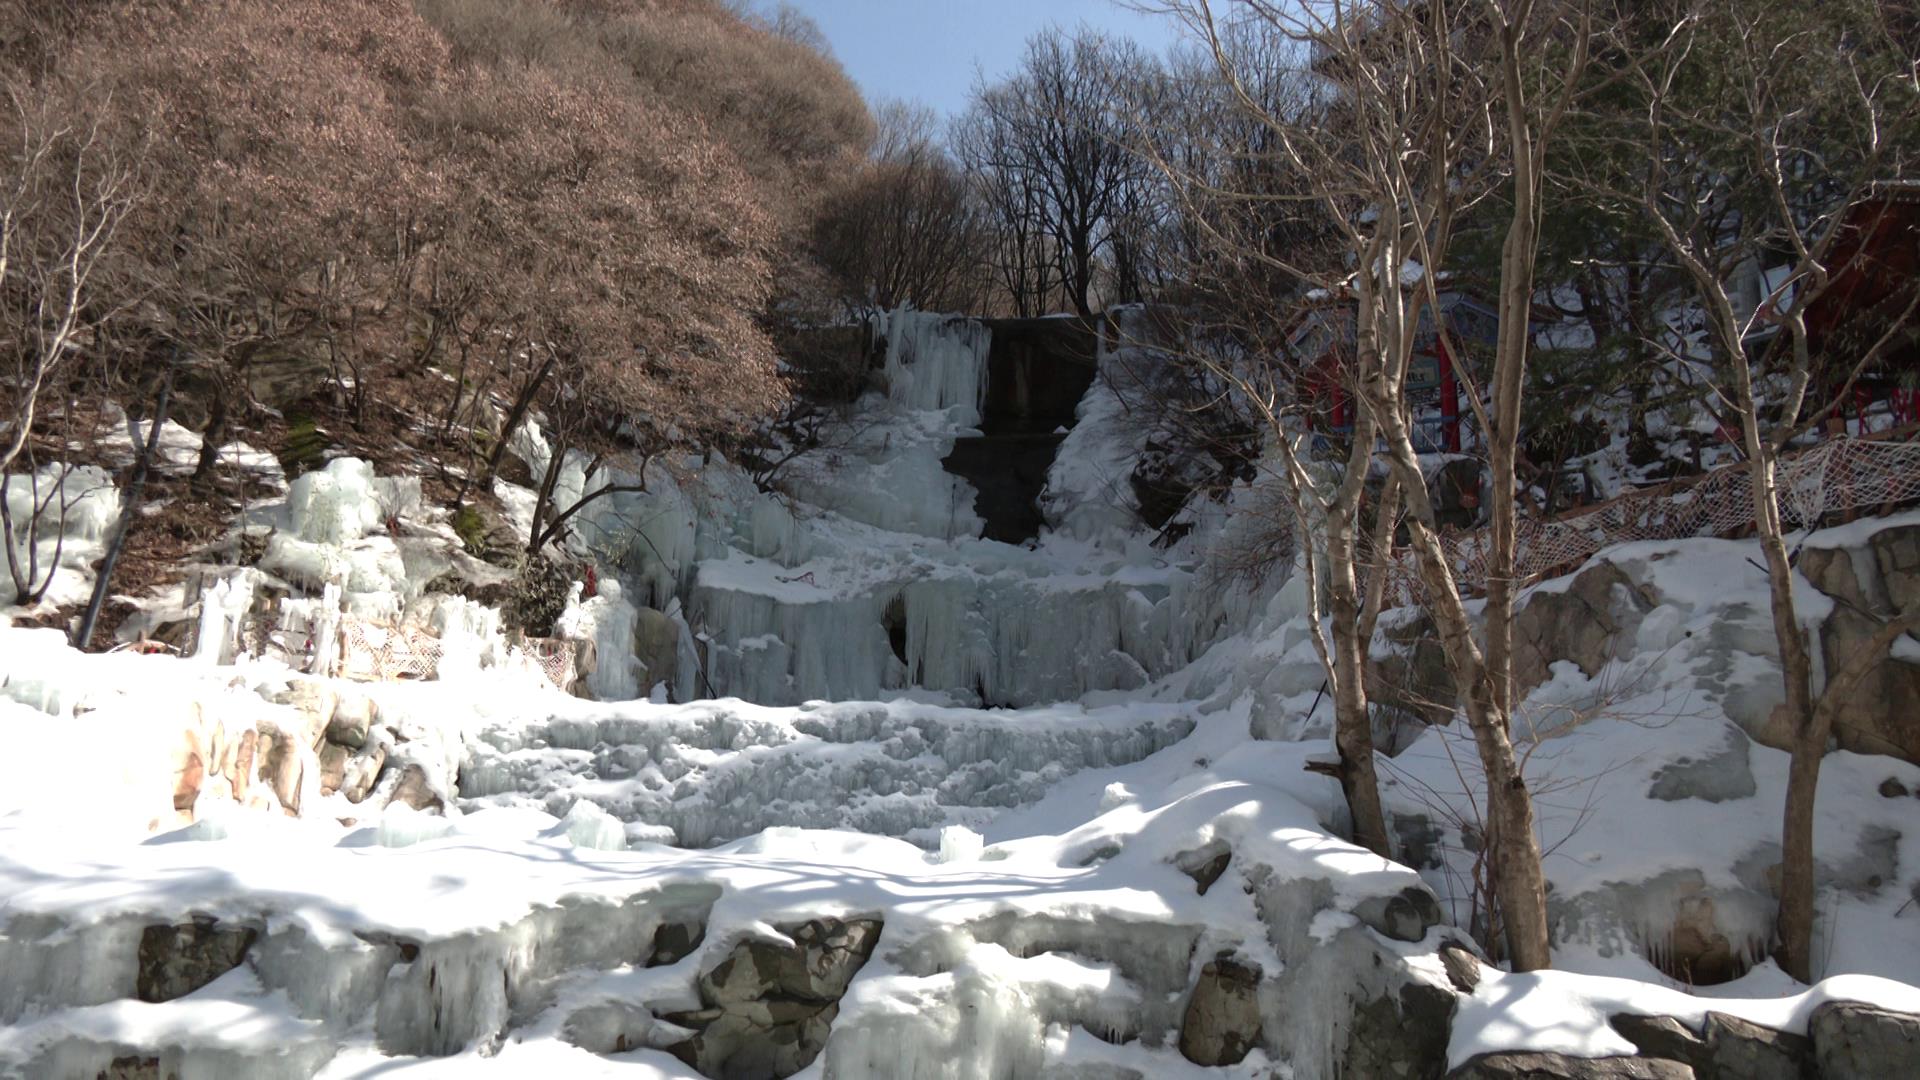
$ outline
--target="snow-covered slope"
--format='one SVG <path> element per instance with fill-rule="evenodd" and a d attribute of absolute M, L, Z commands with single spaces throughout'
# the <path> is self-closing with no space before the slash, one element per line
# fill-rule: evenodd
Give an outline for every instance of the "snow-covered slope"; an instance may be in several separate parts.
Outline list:
<path fill-rule="evenodd" d="M 1666 1015 L 1698 1030 L 1710 1010 L 1832 1043 L 1818 1019 L 1844 1000 L 1920 1012 L 1920 872 L 1910 833 L 1920 766 L 1843 749 L 1827 758 L 1821 801 L 1823 984 L 1796 986 L 1762 957 L 1785 764 L 1767 724 L 1778 681 L 1759 576 L 1741 543 L 1698 541 L 1619 548 L 1527 596 L 1525 741 L 1549 859 L 1559 972 L 1510 977 L 1474 960 L 1479 840 L 1471 752 L 1460 729 L 1382 713 L 1385 791 L 1404 862 L 1389 862 L 1342 841 L 1338 784 L 1315 770 L 1331 716 L 1295 583 L 1282 572 L 1251 588 L 1209 572 L 1214 551 L 1241 545 L 1253 488 L 1189 509 L 1192 532 L 1168 549 L 1095 500 L 1140 446 L 1092 389 L 1047 492 L 1057 530 L 1024 547 L 979 540 L 964 484 L 938 470 L 946 446 L 977 421 L 986 348 L 978 325 L 904 312 L 892 318 L 884 386 L 856 407 L 833 455 L 802 456 L 789 486 L 766 491 L 728 462 L 655 462 L 643 492 L 608 497 L 581 517 L 574 554 L 601 562 L 606 588 L 569 606 L 562 628 L 597 645 L 590 700 L 561 693 L 499 632 L 496 612 L 429 582 L 481 574 L 416 487 L 342 460 L 250 510 L 240 525 L 267 540 L 256 566 L 207 569 L 199 598 L 167 597 L 150 614 L 200 618 L 198 657 L 75 654 L 53 630 L 0 630 L 0 1077 L 782 1076 L 909 1079 L 1436 1076 L 1500 1049 L 1600 1056 L 1633 1052 L 1620 1016 Z M 303 673 L 303 650 L 249 655 L 253 597 L 275 597 L 285 632 L 323 637 L 345 617 L 427 619 L 444 647 L 439 680 L 366 682 Z M 1869 551 L 1901 551 L 1920 520 L 1896 519 L 1808 537 L 1802 562 L 1885 591 Z M 1415 611 L 1389 612 L 1375 648 L 1388 681 L 1423 687 L 1436 678 Z M 1805 609 L 1824 635 L 1834 614 L 1820 574 Z M 545 444 L 530 430 L 519 449 L 539 467 Z M 563 478 L 562 502 L 586 483 L 576 465 Z"/>

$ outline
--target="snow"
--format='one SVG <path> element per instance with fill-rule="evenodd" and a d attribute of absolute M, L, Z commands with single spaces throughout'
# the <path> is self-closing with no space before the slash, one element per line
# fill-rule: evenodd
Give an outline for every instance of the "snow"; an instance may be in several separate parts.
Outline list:
<path fill-rule="evenodd" d="M 1920 1012 L 1920 990 L 1906 983 L 1866 976 L 1836 976 L 1800 993 L 1762 999 L 1702 998 L 1638 981 L 1553 971 L 1513 974 L 1482 968 L 1483 980 L 1470 997 L 1462 998 L 1447 1056 L 1449 1067 L 1457 1067 L 1477 1054 L 1503 1050 L 1531 1050 L 1585 1057 L 1632 1055 L 1637 1048 L 1609 1026 L 1608 1017 L 1622 1013 L 1671 1016 L 1699 1030 L 1709 1011 L 1724 1013 L 1764 1026 L 1804 1035 L 1813 1010 L 1828 1001 L 1867 1001 L 1895 1011 Z"/>
<path fill-rule="evenodd" d="M 562 695 L 526 667 L 490 605 L 426 588 L 443 574 L 494 585 L 410 479 L 342 458 L 248 507 L 233 533 L 267 540 L 257 567 L 200 567 L 197 589 L 150 600 L 148 619 L 191 618 L 199 628 L 193 657 L 76 654 L 56 630 L 0 629 L 0 1074 L 93 1075 L 122 1053 L 154 1054 L 182 1076 L 695 1076 L 663 1049 L 676 1036 L 665 1016 L 698 1007 L 697 979 L 739 943 L 812 918 L 879 918 L 882 940 L 841 1001 L 826 1050 L 804 1078 L 1332 1076 L 1357 1003 L 1444 979 L 1433 953 L 1463 931 L 1423 921 L 1398 937 L 1382 911 L 1428 893 L 1457 926 L 1472 923 L 1478 779 L 1464 728 L 1384 719 L 1383 796 L 1410 865 L 1347 844 L 1338 783 L 1307 766 L 1326 761 L 1331 712 L 1303 593 L 1284 561 L 1262 582 L 1222 578 L 1219 564 L 1256 542 L 1275 493 L 1260 479 L 1182 510 L 1190 535 L 1156 548 L 1123 496 L 1151 438 L 1125 409 L 1123 378 L 1153 361 L 1150 349 L 1110 344 L 1047 481 L 1045 533 L 1028 547 L 982 540 L 969 489 L 938 463 L 980 420 L 989 340 L 981 324 L 912 312 L 889 314 L 882 382 L 812 451 L 769 480 L 725 460 L 660 457 L 579 515 L 565 555 L 599 571 L 593 596 L 577 585 L 558 632 L 593 649 L 584 697 Z M 1562 661 L 1526 696 L 1516 728 L 1537 798 L 1560 970 L 1520 976 L 1489 970 L 1455 1019 L 1449 1061 L 1508 1047 L 1593 1055 L 1623 1050 L 1606 1018 L 1637 1010 L 1698 1023 L 1709 1007 L 1796 1031 L 1823 1000 L 1859 999 L 1920 1011 L 1920 922 L 1904 911 L 1920 882 L 1911 803 L 1878 794 L 1884 780 L 1920 791 L 1920 766 L 1838 751 L 1824 761 L 1820 809 L 1822 983 L 1804 988 L 1763 960 L 1787 756 L 1759 741 L 1779 692 L 1763 576 L 1750 542 L 1700 540 L 1625 545 L 1601 554 L 1634 583 L 1614 596 L 1621 633 L 1593 673 Z M 314 746 L 302 746 L 301 815 L 237 800 L 217 777 L 177 806 L 184 749 L 302 725 L 301 699 L 348 691 L 374 704 L 370 744 L 391 763 L 364 801 L 319 794 Z M 1187 996 L 1205 962 L 1225 952 L 1260 968 L 1267 1043 L 1235 1067 L 1200 1070 L 1175 1049 Z M 199 916 L 257 932 L 245 965 L 174 1002 L 132 1001 L 142 931 Z M 442 649 L 437 680 L 358 683 L 294 671 L 350 629 L 349 616 L 430 626 Z M 1689 988 L 1671 974 L 1677 924 L 1705 899 L 1712 927 L 1751 970 L 1723 986 Z M 273 624 L 308 647 L 249 655 L 255 598 L 277 597 Z M 647 966 L 655 933 L 664 925 L 704 927 L 699 947 L 678 962 Z M 1911 516 L 1808 535 L 1805 547 L 1853 547 Z M 68 534 L 81 553 L 110 519 L 112 493 Z M 408 769 L 443 807 L 417 811 L 395 796 Z M 1388 612 L 1375 652 L 1396 649 L 1415 612 Z M 539 474 L 549 446 L 530 424 L 513 445 Z M 502 482 L 495 491 L 524 528 L 532 494 Z M 1190 872 L 1227 852 L 1224 875 L 1203 895 Z M 560 470 L 563 503 L 590 483 L 577 458 Z M 169 469 L 196 447 L 170 428 L 161 434 Z M 1529 589 L 1527 600 L 1566 594 L 1565 579 Z M 1824 599 L 1799 581 L 1810 623 Z"/>

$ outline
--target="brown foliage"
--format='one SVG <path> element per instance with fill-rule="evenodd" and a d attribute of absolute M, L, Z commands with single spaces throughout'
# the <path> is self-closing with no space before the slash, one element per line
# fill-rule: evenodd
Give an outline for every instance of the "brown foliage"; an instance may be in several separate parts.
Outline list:
<path fill-rule="evenodd" d="M 130 0 L 117 4 L 65 1 L 0 9 L 4 73 L 41 96 L 104 108 L 103 137 L 139 158 L 142 198 L 120 234 L 107 301 L 135 314 L 116 329 L 120 342 L 144 355 L 168 355 L 144 343 L 172 343 L 213 389 L 215 422 L 249 408 L 237 376 L 264 348 L 296 342 L 331 357 L 337 382 L 363 421 L 365 389 L 391 367 L 459 366 L 446 424 L 488 423 L 472 386 L 530 388 L 533 408 L 591 401 L 592 432 L 691 442 L 739 432 L 779 403 L 783 392 L 760 316 L 770 304 L 784 242 L 802 222 L 817 180 L 853 157 L 871 135 L 864 106 L 838 66 L 815 50 L 703 0 Z"/>
<path fill-rule="evenodd" d="M 907 302 L 924 311 L 976 310 L 983 288 L 988 243 L 986 213 L 963 170 L 929 139 L 919 136 L 888 145 L 829 195 L 814 228 L 816 249 L 827 268 L 841 279 L 843 294 L 854 304 L 891 309 Z"/>

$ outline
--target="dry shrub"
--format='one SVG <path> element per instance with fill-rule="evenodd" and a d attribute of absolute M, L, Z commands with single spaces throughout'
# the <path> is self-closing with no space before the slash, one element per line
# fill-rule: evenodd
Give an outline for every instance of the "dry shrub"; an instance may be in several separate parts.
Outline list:
<path fill-rule="evenodd" d="M 818 51 L 703 0 L 277 0 L 124 0 L 0 1 L 0 62 L 10 83 L 107 106 L 104 135 L 141 159 L 142 200 L 121 238 L 111 297 L 130 313 L 122 340 L 169 342 L 181 348 L 224 403 L 251 358 L 291 341 L 321 345 L 354 398 L 402 359 L 431 363 L 449 341 L 489 343 L 475 364 L 504 366 L 503 382 L 539 390 L 538 406 L 591 398 L 599 433 L 691 442 L 736 434 L 778 405 L 784 393 L 762 318 L 821 176 L 855 157 L 871 135 L 865 107 L 838 65 Z M 553 358 L 538 380 L 526 372 Z"/>

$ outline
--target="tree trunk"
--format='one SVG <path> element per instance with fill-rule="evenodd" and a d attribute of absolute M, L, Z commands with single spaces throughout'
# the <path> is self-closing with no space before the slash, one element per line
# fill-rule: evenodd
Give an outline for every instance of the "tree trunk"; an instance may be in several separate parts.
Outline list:
<path fill-rule="evenodd" d="M 1776 930 L 1780 940 L 1776 960 L 1788 975 L 1804 983 L 1812 983 L 1812 943 L 1815 913 L 1815 863 L 1813 845 L 1815 803 L 1821 763 L 1825 752 L 1824 739 L 1816 746 L 1803 734 L 1793 740 L 1782 824 L 1782 860 L 1780 880 L 1780 900 Z"/>
<path fill-rule="evenodd" d="M 221 446 L 224 442 L 229 422 L 230 394 L 225 374 L 217 369 L 211 383 L 212 388 L 208 422 L 203 434 L 203 443 L 190 484 L 197 489 L 210 488 L 219 459 Z"/>
<path fill-rule="evenodd" d="M 149 423 L 147 438 L 141 446 L 125 499 L 99 570 L 88 604 L 75 635 L 74 647 L 83 651 L 88 650 L 97 620 L 110 589 L 112 578 L 128 534 L 142 504 L 145 483 L 158 442 L 160 432 L 167 421 L 175 365 L 170 364 L 164 376 Z"/>
<path fill-rule="evenodd" d="M 1391 858 L 1391 843 L 1379 795 L 1370 708 L 1364 681 L 1368 642 L 1360 638 L 1362 615 L 1356 571 L 1355 523 L 1350 510 L 1338 508 L 1329 515 L 1326 530 L 1335 717 L 1334 744 L 1340 760 L 1339 777 L 1352 820 L 1355 842 L 1386 858 Z"/>
<path fill-rule="evenodd" d="M 1387 445 L 1389 465 L 1397 474 L 1411 513 L 1407 526 L 1427 599 L 1443 647 L 1463 691 L 1465 709 L 1487 784 L 1486 829 L 1510 965 L 1514 971 L 1536 970 L 1550 966 L 1550 935 L 1545 902 L 1546 888 L 1530 795 L 1510 736 L 1511 715 L 1502 704 L 1483 654 L 1474 640 L 1473 627 L 1434 525 L 1432 504 L 1391 379 L 1378 372 L 1366 385 L 1366 404 L 1373 411 Z"/>

